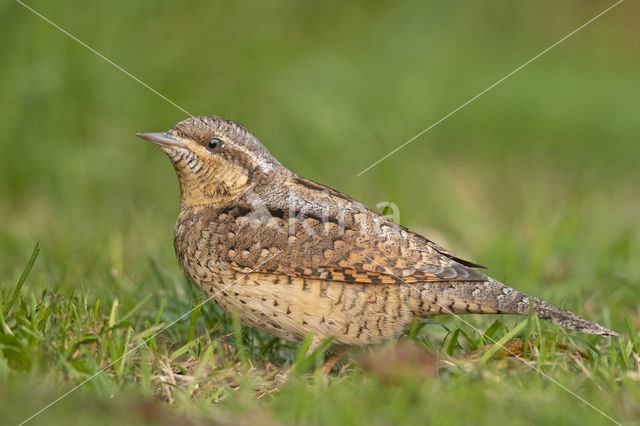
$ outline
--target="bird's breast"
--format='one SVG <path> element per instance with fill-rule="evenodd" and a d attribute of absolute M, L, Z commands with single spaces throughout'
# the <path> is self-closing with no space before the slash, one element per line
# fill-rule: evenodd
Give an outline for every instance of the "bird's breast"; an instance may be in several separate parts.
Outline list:
<path fill-rule="evenodd" d="M 216 241 L 218 237 L 209 225 L 207 218 L 200 215 L 187 215 L 181 213 L 174 228 L 174 248 L 179 265 L 192 281 L 199 285 L 217 280 L 221 274 L 228 269 L 224 259 L 216 249 Z"/>

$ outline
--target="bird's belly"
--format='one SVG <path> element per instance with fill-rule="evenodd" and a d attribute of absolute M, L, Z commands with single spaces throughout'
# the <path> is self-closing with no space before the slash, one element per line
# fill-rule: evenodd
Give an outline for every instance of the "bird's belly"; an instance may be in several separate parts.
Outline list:
<path fill-rule="evenodd" d="M 202 290 L 228 312 L 236 311 L 244 324 L 288 340 L 300 340 L 310 333 L 320 338 L 335 336 L 336 342 L 349 345 L 377 343 L 404 332 L 413 319 L 409 290 L 406 286 L 395 284 L 356 284 L 290 277 L 283 275 L 266 275 L 257 273 L 243 274 L 238 273 L 232 276 L 216 276 L 209 279 L 196 281 Z"/>

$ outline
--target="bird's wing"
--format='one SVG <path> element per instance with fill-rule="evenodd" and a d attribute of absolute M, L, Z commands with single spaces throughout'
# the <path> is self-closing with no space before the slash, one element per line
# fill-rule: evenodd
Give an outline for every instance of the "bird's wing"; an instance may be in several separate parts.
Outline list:
<path fill-rule="evenodd" d="M 376 213 L 364 208 L 357 210 L 342 222 L 336 220 L 305 215 L 292 215 L 277 209 L 271 209 L 265 214 L 236 206 L 219 213 L 209 224 L 211 239 L 210 243 L 222 262 L 229 264 L 234 269 L 245 272 L 262 272 L 333 281 L 359 283 L 412 283 L 430 281 L 486 281 L 486 276 L 474 270 L 450 253 L 421 236 L 397 225 Z M 357 225 L 363 216 L 374 221 L 371 229 Z"/>

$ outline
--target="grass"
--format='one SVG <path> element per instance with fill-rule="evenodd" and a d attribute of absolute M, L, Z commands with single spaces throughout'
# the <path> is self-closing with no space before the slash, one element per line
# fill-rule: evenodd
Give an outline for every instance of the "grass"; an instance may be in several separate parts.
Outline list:
<path fill-rule="evenodd" d="M 98 403 L 106 410 L 124 409 L 131 424 L 158 421 L 196 423 L 208 418 L 274 423 L 289 422 L 346 424 L 376 422 L 501 422 L 522 423 L 554 421 L 574 423 L 608 424 L 607 419 L 519 360 L 499 349 L 515 339 L 532 340 L 530 352 L 524 358 L 539 370 L 621 422 L 637 415 L 640 343 L 637 331 L 627 315 L 627 337 L 611 340 L 575 334 L 526 316 L 523 320 L 497 319 L 486 329 L 477 329 L 457 320 L 414 325 L 407 335 L 424 351 L 438 352 L 438 366 L 429 376 L 408 374 L 386 379 L 380 366 L 363 364 L 361 355 L 340 365 L 327 381 L 317 368 L 322 352 L 306 355 L 307 340 L 300 347 L 242 327 L 238 321 L 207 303 L 165 332 L 157 333 L 173 322 L 177 312 L 188 311 L 189 305 L 170 306 L 182 296 L 175 285 L 158 288 L 156 294 L 126 310 L 117 299 L 107 306 L 89 302 L 86 292 L 21 291 L 22 284 L 37 257 L 37 245 L 22 277 L 11 292 L 3 294 L 0 377 L 7 383 L 14 383 L 12 391 L 1 394 L 6 407 L 21 401 L 21 410 L 3 412 L 3 419 L 15 424 L 80 383 L 84 385 L 33 421 L 45 423 L 74 414 L 89 417 Z M 98 421 L 109 425 L 122 417 L 104 413 Z M 538 405 L 568 407 L 565 411 L 533 410 Z M 383 360 L 401 370 L 406 365 L 390 356 Z M 292 365 L 292 377 L 283 382 L 281 374 Z M 455 411 L 431 409 L 437 407 L 459 407 Z M 158 282 L 169 283 L 172 277 L 165 277 Z"/>
<path fill-rule="evenodd" d="M 183 117 L 181 112 L 148 92 L 14 2 L 0 5 L 0 25 L 5 47 L 0 75 L 0 416 L 3 424 L 18 424 L 85 380 L 92 379 L 33 419 L 29 424 L 176 424 L 223 423 L 386 424 L 407 423 L 612 424 L 566 388 L 621 423 L 633 423 L 640 415 L 640 310 L 640 240 L 637 193 L 639 148 L 637 35 L 633 18 L 638 6 L 627 1 L 361 177 L 355 174 L 610 5 L 605 2 L 444 3 L 392 2 L 300 4 L 283 1 L 262 4 L 197 2 L 187 6 L 149 0 L 136 3 L 28 3 L 194 114 L 220 114 L 249 126 L 281 161 L 295 171 L 350 194 L 373 207 L 382 200 L 399 205 L 399 221 L 457 253 L 491 267 L 489 274 L 519 289 L 579 313 L 621 333 L 621 338 L 609 339 L 568 331 L 532 317 L 465 316 L 463 320 L 443 316 L 413 327 L 402 340 L 368 350 L 355 350 L 325 379 L 316 369 L 321 354 L 306 355 L 305 343 L 289 343 L 246 328 L 208 302 L 197 309 L 202 297 L 179 272 L 170 241 L 178 203 L 176 179 L 164 154 L 132 136 L 135 132 L 164 130 Z M 494 342 L 502 342 L 566 389 L 499 349 Z M 421 351 L 404 353 L 406 339 Z M 295 373 L 285 382 L 281 373 L 290 368 Z"/>

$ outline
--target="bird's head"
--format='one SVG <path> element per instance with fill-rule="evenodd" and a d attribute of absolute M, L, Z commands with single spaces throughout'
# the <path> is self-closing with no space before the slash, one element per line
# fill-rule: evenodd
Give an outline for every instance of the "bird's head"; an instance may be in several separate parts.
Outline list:
<path fill-rule="evenodd" d="M 181 197 L 181 205 L 185 207 L 202 206 L 228 202 L 238 197 L 258 183 L 267 183 L 276 174 L 286 170 L 270 153 L 253 134 L 239 124 L 219 117 L 205 116 L 185 119 L 166 132 L 146 133 L 138 133 L 137 136 L 155 143 L 170 157 L 180 181 Z"/>

